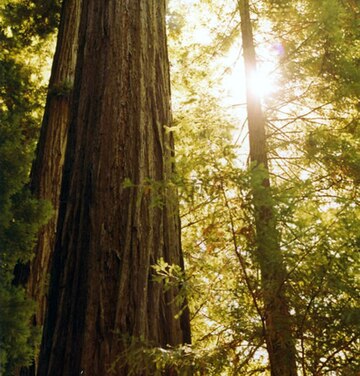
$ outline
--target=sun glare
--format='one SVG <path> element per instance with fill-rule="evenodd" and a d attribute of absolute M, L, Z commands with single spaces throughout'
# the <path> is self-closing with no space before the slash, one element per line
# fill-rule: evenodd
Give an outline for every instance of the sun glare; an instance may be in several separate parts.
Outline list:
<path fill-rule="evenodd" d="M 222 81 L 222 86 L 225 91 L 226 95 L 223 99 L 225 106 L 236 107 L 242 104 L 246 103 L 246 81 L 249 81 L 252 94 L 259 98 L 263 102 L 275 95 L 280 88 L 279 85 L 280 80 L 279 75 L 276 71 L 276 67 L 277 61 L 268 61 L 258 65 L 257 71 L 252 74 L 248 77 L 245 76 L 244 64 L 243 63 L 241 55 L 231 66 L 224 75 Z M 231 56 L 227 57 L 228 62 L 232 60 Z"/>
<path fill-rule="evenodd" d="M 274 69 L 274 64 L 268 63 L 259 67 L 256 72 L 255 72 L 247 79 L 249 80 L 251 89 L 254 94 L 261 99 L 264 99 L 277 91 L 277 86 L 275 76 L 273 73 Z"/>

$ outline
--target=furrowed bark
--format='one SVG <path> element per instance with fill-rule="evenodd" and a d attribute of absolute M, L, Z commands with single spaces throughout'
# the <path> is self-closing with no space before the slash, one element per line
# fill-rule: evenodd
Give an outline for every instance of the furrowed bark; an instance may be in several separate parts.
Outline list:
<path fill-rule="evenodd" d="M 252 165 L 252 190 L 256 232 L 256 257 L 261 273 L 262 295 L 264 308 L 265 328 L 265 337 L 272 376 L 297 376 L 297 371 L 295 356 L 295 347 L 288 304 L 285 291 L 286 285 L 286 270 L 281 253 L 279 235 L 277 231 L 270 187 L 266 137 L 266 124 L 259 97 L 253 92 L 249 79 L 256 71 L 256 58 L 248 0 L 239 0 L 238 4 L 240 13 L 243 50 L 246 78 L 247 107 L 250 148 L 250 157 Z"/>
<path fill-rule="evenodd" d="M 30 176 L 30 188 L 35 197 L 47 200 L 51 202 L 55 213 L 48 224 L 42 228 L 38 236 L 37 243 L 34 253 L 34 259 L 28 264 L 17 264 L 14 273 L 14 283 L 24 285 L 28 295 L 36 302 L 36 312 L 33 319 L 33 324 L 39 328 L 43 327 L 47 301 L 47 293 L 50 267 L 56 235 L 56 225 L 58 212 L 62 173 L 69 122 L 69 114 L 74 80 L 79 22 L 80 0 L 63 0 L 62 12 L 52 70 L 49 84 L 48 93 L 40 137 Z M 36 359 L 32 367 L 23 367 L 20 371 L 20 375 L 35 375 L 35 368 Z"/>
<path fill-rule="evenodd" d="M 117 375 L 128 375 L 131 366 L 123 355 L 129 339 L 144 341 L 157 346 L 176 345 L 191 341 L 187 311 L 178 319 L 174 318 L 180 309 L 174 302 L 178 288 L 172 288 L 164 295 L 162 284 L 153 281 L 151 265 L 162 257 L 167 263 L 182 265 L 176 192 L 171 187 L 173 140 L 165 128 L 171 123 L 169 71 L 166 42 L 165 17 L 165 0 L 111 0 L 107 1 L 83 0 L 79 38 L 79 53 L 75 77 L 74 100 L 65 161 L 55 252 L 52 266 L 48 309 L 40 358 L 39 375 L 104 375 L 111 371 Z"/>

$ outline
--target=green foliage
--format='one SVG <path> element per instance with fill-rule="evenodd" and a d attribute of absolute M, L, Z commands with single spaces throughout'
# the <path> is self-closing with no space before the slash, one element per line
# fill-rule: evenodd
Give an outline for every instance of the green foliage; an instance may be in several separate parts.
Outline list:
<path fill-rule="evenodd" d="M 181 316 L 185 309 L 187 309 L 186 300 L 189 293 L 188 288 L 188 283 L 186 278 L 185 273 L 182 268 L 178 265 L 173 264 L 171 265 L 166 262 L 161 257 L 156 264 L 152 265 L 154 271 L 153 276 L 153 281 L 157 282 L 162 284 L 164 293 L 174 287 L 177 292 L 174 298 L 174 302 L 179 310 L 176 316 L 177 319 Z"/>
<path fill-rule="evenodd" d="M 189 345 L 181 345 L 173 347 L 169 346 L 164 348 L 156 347 L 140 338 L 131 337 L 129 338 L 122 337 L 122 342 L 125 349 L 119 354 L 117 359 L 109 368 L 109 373 L 114 372 L 115 368 L 118 364 L 128 364 L 127 375 L 131 376 L 140 374 L 159 375 L 163 375 L 165 372 L 171 374 L 173 373 L 180 376 L 186 376 L 219 375 L 223 375 L 224 366 L 227 363 L 228 349 L 221 346 L 214 346 L 213 348 L 199 349 Z M 264 367 L 259 367 L 256 371 L 261 372 L 265 371 Z"/>
<path fill-rule="evenodd" d="M 271 196 L 256 197 L 274 207 L 281 248 L 288 272 L 285 283 L 290 287 L 288 296 L 298 353 L 299 374 L 354 376 L 360 368 L 359 337 L 359 232 L 360 220 L 358 188 L 360 172 L 359 121 L 359 8 L 355 1 L 325 0 L 268 1 L 253 2 L 251 8 L 260 60 L 279 43 L 283 52 L 277 59 L 278 92 L 263 101 L 267 119 L 270 162 Z M 146 197 L 157 207 L 161 207 L 167 187 L 176 184 L 179 190 L 184 249 L 186 256 L 186 276 L 176 267 L 161 260 L 154 266 L 154 279 L 168 288 L 181 286 L 177 300 L 181 308 L 186 298 L 191 310 L 193 346 L 158 348 L 140 339 L 125 339 L 126 348 L 117 361 L 132 364 L 129 375 L 144 372 L 155 375 L 175 369 L 182 375 L 270 375 L 264 337 L 264 319 L 259 267 L 254 256 L 256 237 L 251 185 L 261 186 L 267 175 L 262 167 L 250 179 L 252 166 L 243 166 L 244 144 L 234 137 L 240 133 L 239 120 L 227 107 L 220 81 L 232 67 L 224 67 L 224 56 L 239 41 L 239 22 L 236 5 L 223 0 L 182 2 L 170 1 L 168 19 L 173 86 L 174 122 L 171 126 L 176 138 L 177 175 L 172 182 L 145 180 L 138 185 L 125 178 L 123 189 L 137 189 L 140 197 Z M 37 230 L 51 212 L 47 204 L 34 199 L 24 186 L 27 182 L 41 116 L 41 105 L 46 91 L 39 89 L 40 69 L 34 69 L 42 55 L 43 39 L 52 32 L 58 21 L 58 1 L 8 1 L 0 6 L 0 41 L 4 47 L 0 52 L 0 272 L 0 336 L 2 373 L 8 375 L 15 366 L 29 363 L 38 337 L 28 326 L 33 308 L 22 289 L 11 285 L 13 267 L 18 260 L 29 261 Z M 67 97 L 73 84 L 65 82 L 49 94 Z"/>
<path fill-rule="evenodd" d="M 58 16 L 53 2 L 31 1 L 26 2 L 6 1 L 0 6 L 0 42 L 2 46 L 0 53 L 0 260 L 0 351 L 1 375 L 12 375 L 16 367 L 30 364 L 39 341 L 39 334 L 32 329 L 31 320 L 35 305 L 27 298 L 23 288 L 12 284 L 14 267 L 20 261 L 26 264 L 33 256 L 33 250 L 39 229 L 47 220 L 52 212 L 50 205 L 33 197 L 27 187 L 30 169 L 39 129 L 45 91 L 40 82 L 43 64 L 33 65 L 38 58 L 46 61 L 45 54 L 38 56 L 40 49 L 44 42 L 42 38 L 48 37 L 56 25 Z"/>
<path fill-rule="evenodd" d="M 29 325 L 29 319 L 33 313 L 34 309 L 34 305 L 32 301 L 26 298 L 23 289 L 10 285 L 1 281 L 0 286 L 0 303 L 1 307 L 0 312 L 0 362 L 1 366 L 0 371 L 0 375 L 12 375 L 14 371 L 14 367 L 20 365 L 27 365 L 31 364 L 32 360 L 40 339 L 40 333 L 35 331 L 35 327 Z"/>
<path fill-rule="evenodd" d="M 69 80 L 66 80 L 58 85 L 52 85 L 54 86 L 50 89 L 48 94 L 53 96 L 69 98 L 72 92 L 73 88 L 73 82 Z"/>
<path fill-rule="evenodd" d="M 354 374 L 359 365 L 359 351 L 357 344 L 359 337 L 356 328 L 359 324 L 359 296 L 357 269 L 360 260 L 357 253 L 359 237 L 358 231 L 359 221 L 359 211 L 346 199 L 330 208 L 326 200 L 317 202 L 307 199 L 298 205 L 293 217 L 293 221 L 287 223 L 288 229 L 283 232 L 283 240 L 288 242 L 285 249 L 292 248 L 292 254 L 288 253 L 287 263 L 291 268 L 291 273 L 289 278 L 293 292 L 292 303 L 296 312 L 296 322 L 299 339 L 302 369 L 313 374 L 332 372 L 336 371 L 341 375 L 345 368 L 349 374 Z"/>
<path fill-rule="evenodd" d="M 317 128 L 307 135 L 306 145 L 307 149 L 307 157 L 310 160 L 315 158 L 321 162 L 329 173 L 329 178 L 336 184 L 359 184 L 360 180 L 360 128 L 356 131 L 345 131 L 342 129 L 336 129 L 334 126 L 330 133 L 328 127 L 323 126 Z"/>
<path fill-rule="evenodd" d="M 10 0 L 4 0 L 1 6 L 1 17 L 4 21 L 4 27 L 1 31 L 2 33 L 11 34 L 11 41 L 9 44 L 9 48 L 13 48 L 24 47 L 24 45 L 30 45 L 34 43 L 34 40 L 43 39 L 49 36 L 57 26 L 59 22 L 59 17 L 61 2 L 58 0 L 51 0 L 47 1 L 37 0 L 22 1 Z"/>
<path fill-rule="evenodd" d="M 191 348 L 187 345 L 182 345 L 175 347 L 168 346 L 165 348 L 156 347 L 141 338 L 120 336 L 122 343 L 125 349 L 119 354 L 117 359 L 109 368 L 109 373 L 114 372 L 115 368 L 118 364 L 127 364 L 127 375 L 132 376 L 143 374 L 147 374 L 157 376 L 161 376 L 166 372 L 170 374 L 173 373 L 180 376 L 201 375 L 200 371 L 198 367 L 199 362 L 195 361 L 196 356 Z"/>
<path fill-rule="evenodd" d="M 187 263 L 186 272 L 186 294 L 190 306 L 193 341 L 193 345 L 187 349 L 187 356 L 183 359 L 191 363 L 194 374 L 220 375 L 231 374 L 242 374 L 256 370 L 266 373 L 261 354 L 263 350 L 262 321 L 257 311 L 253 298 L 247 287 L 248 282 L 254 295 L 258 294 L 259 281 L 257 269 L 251 258 L 253 239 L 253 224 L 251 220 L 250 193 L 250 172 L 238 167 L 238 146 L 232 139 L 235 130 L 232 117 L 222 109 L 218 98 L 209 89 L 214 90 L 218 84 L 214 70 L 207 58 L 221 52 L 212 50 L 207 46 L 196 45 L 196 49 L 180 46 L 178 39 L 174 49 L 170 46 L 173 56 L 173 81 L 175 104 L 175 127 L 178 183 L 181 207 L 182 241 Z M 247 274 L 243 271 L 250 265 L 255 269 L 255 273 Z M 186 70 L 186 78 L 180 73 Z M 171 349 L 166 349 L 166 354 L 171 353 Z"/>
<path fill-rule="evenodd" d="M 279 42 L 284 52 L 278 59 L 279 92 L 264 101 L 267 118 L 272 190 L 272 199 L 283 253 L 288 272 L 289 300 L 298 353 L 299 374 L 317 375 L 324 374 L 355 375 L 359 368 L 358 329 L 359 312 L 358 269 L 359 265 L 358 204 L 359 155 L 358 106 L 359 87 L 358 52 L 359 29 L 355 2 L 325 1 L 271 1 L 252 3 L 252 10 L 257 23 L 255 39 L 261 44 L 259 51 L 270 50 Z M 173 69 L 178 181 L 180 190 L 183 236 L 183 245 L 187 258 L 187 288 L 192 317 L 193 344 L 191 350 L 195 364 L 203 364 L 206 375 L 268 374 L 263 325 L 262 288 L 259 279 L 259 271 L 253 255 L 255 237 L 250 178 L 247 169 L 240 168 L 239 154 L 244 152 L 234 142 L 234 120 L 225 112 L 220 92 L 215 90 L 216 69 L 227 70 L 214 62 L 226 49 L 219 48 L 220 35 L 226 30 L 230 46 L 237 34 L 226 26 L 238 27 L 235 15 L 220 1 L 195 2 L 193 11 L 206 7 L 217 15 L 218 23 L 210 16 L 199 12 L 197 22 L 203 27 L 202 20 L 207 17 L 211 38 L 193 45 L 188 35 L 193 21 L 186 8 L 182 9 L 186 23 L 182 22 L 181 12 L 177 10 L 178 27 L 170 41 Z M 270 22 L 271 30 L 262 35 L 262 19 Z M 251 183 L 261 185 L 265 176 L 260 168 L 257 180 Z"/>
<path fill-rule="evenodd" d="M 33 306 L 25 296 L 24 290 L 19 287 L 12 286 L 13 271 L 17 262 L 21 261 L 25 263 L 32 259 L 33 249 L 39 228 L 49 217 L 51 213 L 50 204 L 35 199 L 24 186 L 27 182 L 31 155 L 24 144 L 19 129 L 16 129 L 16 123 L 8 124 L 5 121 L 1 123 L 0 132 L 0 254 L 1 261 L 0 270 L 0 290 L 1 294 L 0 315 L 1 319 L 0 328 L 0 341 L 1 355 L 4 375 L 10 374 L 12 368 L 17 365 L 28 364 L 34 351 L 34 347 L 37 342 L 37 338 L 30 328 L 30 319 Z"/>

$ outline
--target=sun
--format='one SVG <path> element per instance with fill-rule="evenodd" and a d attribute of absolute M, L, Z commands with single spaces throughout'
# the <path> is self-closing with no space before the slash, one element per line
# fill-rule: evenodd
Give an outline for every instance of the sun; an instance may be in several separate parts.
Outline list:
<path fill-rule="evenodd" d="M 259 65 L 256 70 L 252 72 L 248 78 L 247 76 L 247 80 L 249 80 L 251 90 L 253 95 L 263 100 L 272 95 L 275 94 L 278 89 L 277 79 L 274 71 L 275 69 L 274 64 L 267 62 L 267 63 Z"/>
<path fill-rule="evenodd" d="M 248 81 L 250 85 L 251 94 L 257 97 L 262 101 L 264 101 L 275 94 L 279 89 L 279 77 L 277 71 L 277 61 L 270 59 L 264 62 L 258 63 L 257 69 L 252 71 L 252 73 L 246 77 L 242 56 L 236 58 L 235 64 L 234 61 L 234 54 L 232 54 L 227 58 L 229 62 L 234 62 L 230 65 L 230 69 L 227 70 L 227 74 L 223 76 L 222 84 L 228 96 L 227 102 L 240 103 L 245 103 L 246 99 L 246 82 Z"/>

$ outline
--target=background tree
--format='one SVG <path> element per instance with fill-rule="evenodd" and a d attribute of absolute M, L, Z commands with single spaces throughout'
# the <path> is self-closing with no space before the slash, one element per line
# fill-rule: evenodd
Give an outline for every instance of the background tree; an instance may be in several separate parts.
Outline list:
<path fill-rule="evenodd" d="M 249 151 L 251 166 L 252 201 L 255 221 L 255 258 L 259 264 L 261 274 L 264 326 L 266 342 L 272 376 L 289 375 L 297 375 L 294 338 L 290 317 L 288 300 L 286 294 L 286 280 L 287 274 L 280 246 L 280 242 L 274 210 L 273 199 L 270 189 L 268 154 L 268 147 L 266 139 L 266 122 L 259 97 L 254 93 L 254 89 L 251 85 L 251 76 L 257 73 L 257 62 L 248 0 L 239 0 L 238 4 L 239 8 L 241 24 L 242 45 L 246 78 L 246 94 L 249 135 Z"/>
<path fill-rule="evenodd" d="M 34 327 L 43 328 L 49 276 L 49 271 L 55 240 L 62 172 L 69 120 L 69 112 L 74 76 L 77 48 L 77 41 L 80 1 L 64 1 L 62 15 L 57 39 L 57 43 L 48 90 L 47 101 L 35 158 L 32 167 L 29 186 L 35 197 L 46 200 L 52 204 L 54 213 L 50 221 L 40 229 L 34 253 L 34 258 L 26 264 L 16 264 L 14 283 L 23 285 L 26 289 L 28 296 L 36 302 L 36 312 L 32 320 Z M 36 358 L 34 364 L 30 369 L 21 369 L 21 375 L 35 375 L 36 371 L 35 366 L 37 360 Z M 56 12 L 57 8 L 48 11 Z"/>
<path fill-rule="evenodd" d="M 38 309 L 36 320 L 41 327 L 44 320 L 45 303 L 43 299 L 45 294 L 44 290 L 45 279 L 48 274 L 51 251 L 53 247 L 56 228 L 56 221 L 59 202 L 62 169 L 65 151 L 69 118 L 69 106 L 74 78 L 77 44 L 78 21 L 76 17 L 79 13 L 79 1 L 63 1 L 64 10 L 59 32 L 57 46 L 48 91 L 46 107 L 36 154 L 31 173 L 30 188 L 33 194 L 37 197 L 51 202 L 55 212 L 53 218 L 41 230 L 35 252 L 34 260 L 28 265 L 15 270 L 16 279 L 20 282 L 26 284 L 29 295 L 37 301 Z"/>

